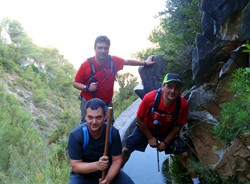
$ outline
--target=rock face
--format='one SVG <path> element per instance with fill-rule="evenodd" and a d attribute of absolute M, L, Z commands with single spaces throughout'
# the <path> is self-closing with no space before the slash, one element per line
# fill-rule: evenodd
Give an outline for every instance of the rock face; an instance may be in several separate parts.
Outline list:
<path fill-rule="evenodd" d="M 249 30 L 250 24 L 250 9 L 249 0 L 242 0 L 236 1 L 230 0 L 218 1 L 214 1 L 204 0 L 202 3 L 202 9 L 203 11 L 201 23 L 203 33 L 198 34 L 195 41 L 197 46 L 193 54 L 192 66 L 193 70 L 193 78 L 196 83 L 197 84 L 201 85 L 210 81 L 214 74 L 218 72 L 215 72 L 220 69 L 221 64 L 226 62 L 230 58 L 231 51 L 243 44 L 246 40 L 250 38 L 250 34 Z"/>
<path fill-rule="evenodd" d="M 249 147 L 250 145 L 248 141 L 243 141 L 250 139 L 249 134 L 246 134 L 244 140 L 237 139 L 233 141 L 230 147 L 225 148 L 219 144 L 217 140 L 213 138 L 212 132 L 213 126 L 217 124 L 220 111 L 219 105 L 230 100 L 234 95 L 227 91 L 229 83 L 232 79 L 232 74 L 236 69 L 249 67 L 249 55 L 241 51 L 246 48 L 244 45 L 250 37 L 250 32 L 245 30 L 250 30 L 250 5 L 249 0 L 235 1 L 231 0 L 219 1 L 215 1 L 203 0 L 202 7 L 203 14 L 201 23 L 203 32 L 197 35 L 196 40 L 196 48 L 193 53 L 192 63 L 193 79 L 197 87 L 190 94 L 188 100 L 190 108 L 189 119 L 194 122 L 198 126 L 193 126 L 192 130 L 192 140 L 199 159 L 206 165 L 216 170 L 220 177 L 225 178 L 234 174 L 243 182 L 249 181 L 250 177 L 249 155 L 250 155 Z M 215 152 L 214 145 L 218 148 Z M 201 100 L 203 105 L 199 105 Z"/>
<path fill-rule="evenodd" d="M 195 126 L 191 126 L 191 138 L 197 155 L 201 162 L 213 169 L 218 173 L 221 178 L 226 178 L 234 174 L 239 178 L 241 182 L 249 182 L 250 178 L 250 150 L 250 133 L 246 133 L 243 139 L 235 139 L 229 147 L 223 147 L 214 137 L 212 131 L 214 126 L 219 123 L 218 119 L 221 110 L 219 104 L 229 101 L 233 98 L 233 94 L 227 91 L 230 81 L 232 81 L 232 74 L 236 69 L 249 67 L 249 55 L 241 51 L 246 48 L 244 44 L 250 39 L 250 4 L 249 0 L 217 0 L 213 1 L 209 0 L 203 0 L 201 5 L 203 13 L 201 23 L 202 29 L 202 33 L 197 34 L 196 40 L 196 46 L 192 56 L 192 65 L 193 79 L 195 84 L 186 98 L 189 104 L 189 114 L 188 121 Z M 136 88 L 135 91 L 141 99 L 144 94 L 154 89 L 160 87 L 163 74 L 167 66 L 167 62 L 158 57 L 159 61 L 152 67 L 144 68 L 140 68 L 139 72 L 142 80 L 142 86 Z"/>
<path fill-rule="evenodd" d="M 167 66 L 167 62 L 160 56 L 154 56 L 155 64 L 154 64 L 150 66 L 139 67 L 139 73 L 142 80 L 142 86 L 137 86 L 134 90 L 137 95 L 142 99 L 145 94 L 155 89 L 159 89 L 157 88 L 161 87 L 162 79 L 163 76 Z"/>

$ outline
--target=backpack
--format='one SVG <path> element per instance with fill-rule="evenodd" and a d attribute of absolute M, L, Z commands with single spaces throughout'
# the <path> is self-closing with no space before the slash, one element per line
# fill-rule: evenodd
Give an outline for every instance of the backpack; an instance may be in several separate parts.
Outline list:
<path fill-rule="evenodd" d="M 179 133 L 179 135 L 175 137 L 172 141 L 170 141 L 169 145 L 165 151 L 165 154 L 175 154 L 182 153 L 188 150 L 188 146 L 186 143 L 187 136 L 188 130 L 188 123 L 186 123 L 182 128 Z M 160 87 L 157 91 L 155 98 L 153 108 L 152 106 L 151 112 L 157 111 L 158 106 L 160 102 L 161 92 L 162 94 L 162 90 Z M 178 96 L 176 102 L 176 107 L 175 112 L 174 112 L 177 117 L 174 123 L 175 126 L 178 121 L 178 116 L 180 111 L 181 105 L 181 100 L 180 96 Z"/>
<path fill-rule="evenodd" d="M 162 88 L 159 88 L 157 91 L 155 98 L 153 108 L 152 106 L 151 112 L 155 112 L 156 111 L 157 113 L 157 109 L 159 105 L 162 92 Z M 175 126 L 178 121 L 178 116 L 180 111 L 181 105 L 181 100 L 180 96 L 178 96 L 176 102 L 176 107 L 175 112 L 174 112 L 176 116 L 176 120 L 175 120 L 174 124 Z"/>
<path fill-rule="evenodd" d="M 95 74 L 96 70 L 95 66 L 94 68 L 93 57 L 91 57 L 87 59 L 91 67 L 91 73 L 89 78 L 90 78 Z M 111 69 L 111 73 L 113 73 L 116 77 L 117 72 L 115 71 L 114 66 L 113 60 L 111 55 L 109 55 L 110 60 L 109 58 L 109 64 L 108 68 L 109 68 Z M 104 69 L 105 73 L 107 68 L 106 67 L 103 67 L 102 69 L 103 71 Z"/>
<path fill-rule="evenodd" d="M 82 145 L 84 152 L 87 148 L 89 140 L 89 136 L 88 127 L 86 123 L 84 123 L 82 128 L 83 134 L 83 147 Z M 109 147 L 112 143 L 112 127 L 113 127 L 111 124 L 110 129 L 109 143 Z"/>

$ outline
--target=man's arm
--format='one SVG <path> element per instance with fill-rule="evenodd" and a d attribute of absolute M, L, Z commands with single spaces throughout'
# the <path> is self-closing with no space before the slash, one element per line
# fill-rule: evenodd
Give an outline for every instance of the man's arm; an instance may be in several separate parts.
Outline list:
<path fill-rule="evenodd" d="M 121 168 L 122 160 L 122 155 L 117 155 L 119 156 L 112 156 L 112 165 L 111 165 L 105 178 L 105 179 L 107 183 L 111 183 L 116 176 L 119 172 Z"/>
<path fill-rule="evenodd" d="M 157 145 L 157 140 L 152 134 L 149 130 L 145 123 L 144 122 L 141 118 L 137 117 L 136 120 L 137 118 L 137 122 L 141 131 L 142 131 L 147 138 L 150 146 L 152 147 L 156 147 Z"/>
<path fill-rule="evenodd" d="M 101 170 L 101 171 L 107 168 L 108 166 L 108 157 L 106 156 L 101 156 L 98 161 L 94 162 L 89 162 L 91 163 L 85 162 L 84 162 L 81 160 L 74 160 L 70 159 L 70 164 L 72 168 L 72 169 L 75 173 L 84 174 L 91 173 L 96 171 Z"/>
<path fill-rule="evenodd" d="M 164 140 L 167 144 L 168 143 L 177 135 L 178 135 L 183 125 L 181 125 L 177 124 L 167 136 Z"/>
<path fill-rule="evenodd" d="M 80 83 L 75 81 L 73 81 L 73 85 L 76 89 L 80 90 L 84 90 L 90 92 L 96 91 L 98 82 L 91 82 L 89 86 L 88 86 L 85 84 Z"/>
<path fill-rule="evenodd" d="M 150 65 L 154 63 L 153 59 L 154 55 L 150 55 L 147 59 L 145 62 L 144 60 L 144 62 L 131 59 L 125 60 L 124 65 L 137 66 L 141 66 Z"/>
<path fill-rule="evenodd" d="M 167 146 L 174 137 L 179 134 L 180 131 L 183 125 L 176 124 L 178 125 L 174 126 L 174 127 L 164 140 L 161 142 L 160 143 L 158 147 L 158 149 L 162 151 L 166 149 Z"/>
<path fill-rule="evenodd" d="M 83 84 L 75 81 L 73 81 L 73 85 L 76 89 L 81 90 L 85 89 L 84 88 L 84 86 L 87 86 Z"/>

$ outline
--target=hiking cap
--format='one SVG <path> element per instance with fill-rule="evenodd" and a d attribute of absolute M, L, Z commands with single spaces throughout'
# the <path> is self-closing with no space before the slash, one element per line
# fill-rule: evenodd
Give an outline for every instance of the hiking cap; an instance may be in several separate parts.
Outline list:
<path fill-rule="evenodd" d="M 166 74 L 166 75 L 163 80 L 162 85 L 163 85 L 170 82 L 178 82 L 181 86 L 182 84 L 182 82 L 179 74 L 175 73 L 170 73 Z"/>

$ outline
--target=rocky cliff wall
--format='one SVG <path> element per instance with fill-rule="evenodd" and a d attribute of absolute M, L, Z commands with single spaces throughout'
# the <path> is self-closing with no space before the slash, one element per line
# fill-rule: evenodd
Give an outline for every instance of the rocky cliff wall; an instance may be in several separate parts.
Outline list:
<path fill-rule="evenodd" d="M 249 0 L 241 0 L 237 1 L 229 0 L 220 1 L 217 3 L 215 1 L 203 0 L 202 7 L 203 14 L 201 23 L 202 27 L 202 33 L 199 33 L 196 38 L 196 48 L 193 53 L 192 67 L 193 73 L 193 79 L 196 85 L 191 92 L 188 98 L 190 108 L 189 121 L 195 122 L 191 132 L 193 144 L 200 160 L 206 165 L 211 167 L 219 173 L 220 177 L 225 178 L 234 174 L 239 177 L 242 182 L 249 181 L 250 177 L 249 154 L 250 156 L 249 147 L 249 134 L 245 134 L 243 139 L 234 139 L 229 147 L 224 147 L 213 137 L 213 127 L 220 122 L 217 121 L 221 111 L 220 104 L 230 101 L 233 97 L 233 94 L 227 90 L 230 82 L 232 81 L 232 75 L 235 70 L 239 68 L 245 68 L 249 67 L 249 55 L 241 51 L 246 48 L 245 43 L 250 39 L 250 5 Z M 201 100 L 203 102 L 201 106 L 198 105 Z M 220 149 L 214 150 L 214 146 Z"/>

